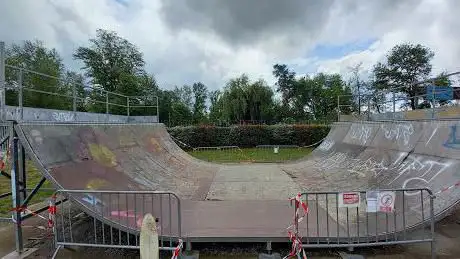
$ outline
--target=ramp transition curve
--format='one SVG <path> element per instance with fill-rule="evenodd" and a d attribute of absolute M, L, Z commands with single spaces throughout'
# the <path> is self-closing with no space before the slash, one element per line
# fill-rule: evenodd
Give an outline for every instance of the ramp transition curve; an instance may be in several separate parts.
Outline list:
<path fill-rule="evenodd" d="M 205 162 L 192 157 L 178 147 L 171 138 L 162 124 L 68 124 L 22 123 L 14 126 L 21 141 L 44 175 L 59 188 L 70 189 L 115 190 L 151 190 L 172 191 L 180 197 L 182 202 L 182 235 L 190 240 L 228 238 L 285 238 L 292 216 L 287 199 L 300 191 L 343 191 L 394 188 L 429 187 L 436 195 L 435 214 L 441 216 L 456 204 L 460 196 L 459 182 L 460 178 L 460 136 L 456 135 L 457 121 L 414 121 L 410 122 L 369 122 L 335 123 L 325 140 L 306 158 L 293 162 L 282 164 L 222 165 Z M 319 201 L 310 203 L 319 212 L 308 216 L 310 220 L 319 222 L 318 229 L 307 229 L 303 235 L 324 235 L 324 221 L 338 223 L 341 227 L 329 235 L 359 236 L 363 230 L 351 227 L 348 233 L 344 233 L 344 218 L 328 207 L 334 202 Z M 104 205 L 95 210 L 82 195 L 73 197 L 88 213 L 112 225 L 138 231 L 136 221 L 121 221 L 114 217 L 100 215 L 112 215 L 108 209 L 118 207 L 122 201 L 101 200 Z M 406 226 L 415 226 L 422 221 L 422 209 L 419 205 L 423 196 L 405 193 L 407 200 L 405 222 Z M 154 215 L 158 208 L 155 203 L 141 204 L 137 201 L 126 202 L 121 206 L 142 206 Z M 177 229 L 171 228 L 164 236 L 177 236 Z M 385 231 L 375 227 L 375 234 Z M 399 230 L 395 221 L 394 228 L 389 231 Z M 365 211 L 363 205 L 358 211 Z M 402 202 L 398 196 L 396 202 Z"/>

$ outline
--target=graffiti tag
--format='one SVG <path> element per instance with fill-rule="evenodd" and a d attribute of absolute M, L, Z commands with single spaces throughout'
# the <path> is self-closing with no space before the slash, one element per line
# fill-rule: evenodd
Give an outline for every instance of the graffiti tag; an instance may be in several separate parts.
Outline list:
<path fill-rule="evenodd" d="M 333 140 L 326 140 L 328 139 L 324 140 L 318 148 L 320 150 L 325 151 L 329 151 L 332 147 L 335 144 Z"/>
<path fill-rule="evenodd" d="M 451 130 L 449 136 L 449 137 L 443 145 L 448 148 L 456 149 L 460 149 L 460 139 L 457 135 L 457 125 L 454 125 L 450 126 Z"/>
<path fill-rule="evenodd" d="M 389 127 L 389 129 L 387 125 L 382 125 L 381 127 L 384 132 L 384 135 L 386 139 L 392 140 L 397 142 L 400 141 L 405 145 L 409 144 L 410 137 L 413 135 L 414 131 L 412 124 L 398 124 Z"/>
<path fill-rule="evenodd" d="M 357 125 L 353 124 L 351 127 L 351 138 L 354 139 L 358 140 L 362 144 L 366 144 L 366 143 L 371 135 L 372 129 L 371 127 L 364 125 Z"/>
<path fill-rule="evenodd" d="M 53 119 L 57 121 L 65 122 L 74 121 L 74 115 L 73 113 L 59 112 L 53 112 L 52 115 Z"/>
<path fill-rule="evenodd" d="M 94 206 L 99 205 L 104 206 L 104 203 L 99 199 L 89 194 L 85 194 L 85 196 L 82 200 Z"/>

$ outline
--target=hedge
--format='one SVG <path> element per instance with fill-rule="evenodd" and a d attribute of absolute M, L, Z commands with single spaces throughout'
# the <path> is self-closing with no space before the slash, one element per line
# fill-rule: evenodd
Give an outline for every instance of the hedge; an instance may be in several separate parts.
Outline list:
<path fill-rule="evenodd" d="M 243 126 L 220 127 L 212 126 L 201 126 L 173 127 L 168 129 L 169 133 L 175 138 L 193 147 L 231 146 L 248 147 L 254 147 L 258 145 L 291 145 L 306 146 L 318 142 L 328 134 L 331 126 L 323 125 L 245 125 Z"/>

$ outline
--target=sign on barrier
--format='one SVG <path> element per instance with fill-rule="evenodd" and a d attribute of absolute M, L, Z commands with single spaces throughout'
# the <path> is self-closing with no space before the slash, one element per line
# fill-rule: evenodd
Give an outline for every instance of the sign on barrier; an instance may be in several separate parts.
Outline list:
<path fill-rule="evenodd" d="M 391 191 L 385 191 L 383 192 L 379 192 L 378 201 L 379 211 L 382 212 L 393 212 L 394 210 L 395 199 L 396 195 L 395 192 Z"/>
<path fill-rule="evenodd" d="M 339 207 L 344 208 L 355 208 L 360 206 L 360 193 L 358 192 L 347 192 L 345 193 L 340 193 L 339 196 Z"/>
<path fill-rule="evenodd" d="M 377 191 L 367 191 L 366 194 L 366 199 L 367 207 L 366 211 L 371 213 L 379 211 L 378 210 L 378 200 L 379 192 Z"/>

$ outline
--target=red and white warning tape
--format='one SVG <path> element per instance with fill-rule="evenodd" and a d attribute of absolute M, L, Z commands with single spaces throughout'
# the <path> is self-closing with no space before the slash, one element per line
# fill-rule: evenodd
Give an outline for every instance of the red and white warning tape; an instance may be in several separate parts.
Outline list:
<path fill-rule="evenodd" d="M 289 238 L 292 243 L 291 250 L 289 254 L 282 259 L 287 259 L 295 256 L 299 258 L 307 259 L 305 251 L 302 247 L 301 237 L 300 237 L 298 231 L 297 233 L 298 228 L 298 224 L 302 221 L 309 211 L 308 204 L 307 202 L 302 200 L 302 194 L 298 193 L 295 197 L 290 198 L 290 201 L 295 201 L 295 213 L 293 221 L 293 224 L 288 227 L 288 234 Z M 289 229 L 294 228 L 294 232 Z M 300 210 L 302 210 L 302 215 L 300 211 Z"/>
<path fill-rule="evenodd" d="M 447 191 L 453 188 L 456 188 L 460 186 L 460 181 L 458 181 L 458 182 L 450 186 L 445 187 L 437 192 L 433 194 L 435 194 L 436 195 Z"/>
<path fill-rule="evenodd" d="M 56 197 L 57 196 L 53 195 L 50 200 L 49 202 L 48 215 L 48 228 L 51 228 L 51 230 L 54 226 L 55 220 L 55 216 L 57 211 L 56 204 Z"/>
<path fill-rule="evenodd" d="M 178 259 L 180 254 L 180 250 L 181 251 L 183 247 L 183 243 L 182 239 L 179 239 L 179 243 L 173 252 L 173 254 L 171 258 L 172 259 Z"/>
<path fill-rule="evenodd" d="M 11 209 L 11 211 L 16 211 L 28 213 L 32 215 L 40 218 L 46 221 L 47 221 L 47 223 L 48 229 L 52 229 L 54 225 L 56 212 L 57 211 L 55 203 L 56 199 L 55 195 L 53 195 L 50 200 L 49 202 L 48 211 L 48 218 L 45 217 L 29 209 L 25 206 L 21 206 L 16 208 Z M 12 219 L 13 223 L 17 224 L 17 222 L 12 214 Z M 37 228 L 44 229 L 44 227 L 43 227 L 39 227 Z"/>

